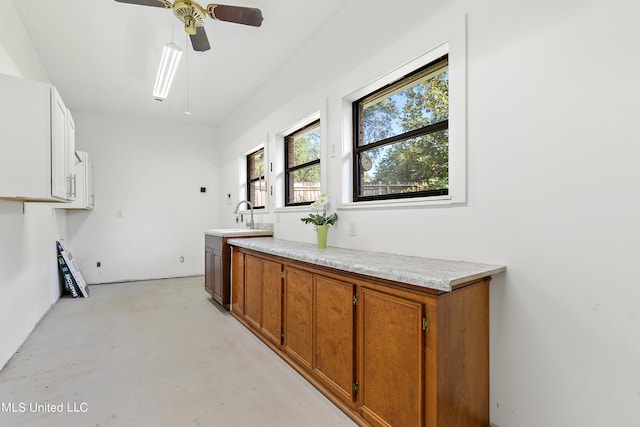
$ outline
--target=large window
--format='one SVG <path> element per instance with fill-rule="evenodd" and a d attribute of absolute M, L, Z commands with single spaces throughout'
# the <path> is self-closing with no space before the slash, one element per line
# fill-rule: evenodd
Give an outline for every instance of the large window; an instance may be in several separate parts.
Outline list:
<path fill-rule="evenodd" d="M 353 103 L 354 138 L 353 157 L 354 184 L 353 201 L 359 201 L 447 195 L 449 190 L 449 77 L 448 56 L 445 55 L 414 72 L 360 99 Z"/>
<path fill-rule="evenodd" d="M 260 149 L 247 155 L 247 199 L 253 204 L 254 208 L 264 208 L 266 199 L 265 165 L 264 164 L 264 148 Z"/>
<path fill-rule="evenodd" d="M 320 193 L 320 121 L 318 120 L 284 137 L 284 148 L 286 170 L 285 171 L 285 205 L 290 206 L 310 204 L 317 199 Z"/>

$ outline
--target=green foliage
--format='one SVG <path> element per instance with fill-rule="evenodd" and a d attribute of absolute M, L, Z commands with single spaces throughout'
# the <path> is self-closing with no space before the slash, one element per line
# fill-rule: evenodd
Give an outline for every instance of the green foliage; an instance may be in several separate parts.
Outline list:
<path fill-rule="evenodd" d="M 305 217 L 300 220 L 306 224 L 312 224 L 316 226 L 325 225 L 334 225 L 338 218 L 337 213 L 334 213 L 328 216 L 327 217 L 327 212 L 329 201 L 328 195 L 326 193 L 322 193 L 319 198 L 315 202 L 310 205 L 315 211 L 317 213 L 312 213 Z"/>
<path fill-rule="evenodd" d="M 399 113 L 396 105 L 390 97 L 379 102 L 364 109 L 363 114 L 363 120 L 365 131 L 363 138 L 363 143 L 365 144 L 384 139 L 391 136 L 392 128 L 389 124 L 397 117 Z"/>
<path fill-rule="evenodd" d="M 363 182 L 380 181 L 384 183 L 394 183 L 398 182 L 413 183 L 414 187 L 404 191 L 417 191 L 431 189 L 442 189 L 448 187 L 448 130 L 408 139 L 365 152 L 375 161 L 375 169 L 363 177 Z M 397 135 L 448 119 L 449 94 L 448 89 L 448 72 L 446 71 L 393 95 L 377 104 L 370 106 L 364 111 L 365 143 L 380 140 L 393 135 Z"/>
<path fill-rule="evenodd" d="M 406 140 L 395 144 L 390 147 L 378 164 L 374 179 L 385 182 L 404 182 L 421 183 L 419 189 L 410 189 L 415 191 L 447 188 L 448 180 L 448 131 L 443 131 L 437 133 Z"/>
<path fill-rule="evenodd" d="M 338 218 L 337 212 L 332 214 L 333 215 L 327 216 L 319 214 L 315 214 L 311 213 L 308 217 L 301 218 L 301 221 L 307 224 L 312 224 L 316 226 L 323 225 L 334 225 Z"/>
<path fill-rule="evenodd" d="M 294 165 L 302 164 L 318 158 L 320 150 L 319 137 L 315 138 L 315 134 L 310 134 L 294 141 Z M 294 171 L 294 178 L 295 182 L 320 182 L 320 168 L 316 165 Z"/>

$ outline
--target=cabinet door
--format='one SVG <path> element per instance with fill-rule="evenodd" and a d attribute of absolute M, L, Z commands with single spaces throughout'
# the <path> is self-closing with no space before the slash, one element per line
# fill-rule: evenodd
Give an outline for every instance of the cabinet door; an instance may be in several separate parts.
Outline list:
<path fill-rule="evenodd" d="M 282 264 L 264 259 L 262 261 L 263 274 L 262 305 L 262 320 L 261 329 L 265 336 L 277 344 L 281 344 L 282 328 Z"/>
<path fill-rule="evenodd" d="M 88 152 L 76 151 L 73 157 L 74 164 L 74 169 L 70 173 L 72 176 L 71 187 L 75 197 L 71 203 L 60 204 L 59 208 L 68 209 L 75 209 L 92 210 L 94 207 L 93 180 L 93 167 Z"/>
<path fill-rule="evenodd" d="M 94 167 L 87 154 L 86 176 L 85 185 L 87 197 L 87 209 L 94 209 L 95 205 L 94 182 Z"/>
<path fill-rule="evenodd" d="M 245 286 L 245 254 L 234 249 L 232 252 L 232 275 L 231 312 L 239 316 L 243 317 L 245 312 L 244 306 Z"/>
<path fill-rule="evenodd" d="M 314 283 L 314 348 L 313 373 L 319 379 L 339 397 L 351 406 L 355 405 L 353 386 L 355 377 L 354 364 L 354 284 L 329 278 L 315 274 Z"/>
<path fill-rule="evenodd" d="M 77 180 L 78 178 L 76 168 L 76 154 L 75 147 L 76 149 L 75 136 L 75 123 L 69 109 L 66 109 L 65 121 L 66 123 L 65 146 L 66 161 L 65 164 L 65 175 L 67 178 L 67 189 L 68 199 L 74 201 L 78 196 L 78 185 Z"/>
<path fill-rule="evenodd" d="M 77 152 L 77 156 L 73 155 L 74 166 L 73 173 L 74 179 L 72 182 L 73 186 L 72 188 L 75 193 L 75 197 L 72 203 L 68 203 L 61 206 L 62 208 L 69 209 L 87 209 L 88 205 L 86 191 L 86 187 L 87 183 L 86 178 L 86 172 L 88 164 L 88 154 L 85 152 Z"/>
<path fill-rule="evenodd" d="M 313 275 L 305 271 L 285 266 L 284 293 L 284 351 L 302 366 L 311 372 L 313 355 L 312 338 L 312 321 Z"/>
<path fill-rule="evenodd" d="M 205 290 L 208 294 L 213 295 L 213 250 L 209 247 L 205 247 Z"/>
<path fill-rule="evenodd" d="M 246 320 L 253 326 L 259 330 L 261 326 L 262 316 L 262 262 L 260 258 L 247 254 L 245 257 L 245 312 Z"/>
<path fill-rule="evenodd" d="M 68 174 L 67 176 L 68 163 L 66 135 L 67 131 L 67 109 L 58 93 L 56 89 L 52 87 L 51 90 L 51 172 L 52 196 L 67 200 L 70 195 L 70 182 Z"/>
<path fill-rule="evenodd" d="M 222 257 L 220 251 L 215 249 L 212 251 L 213 261 L 212 259 L 213 267 L 213 272 L 212 295 L 213 299 L 220 304 L 224 305 L 222 291 L 223 284 L 222 275 L 223 274 L 222 267 Z"/>
<path fill-rule="evenodd" d="M 361 414 L 367 421 L 376 426 L 422 426 L 424 408 L 424 371 L 424 336 L 422 327 L 423 311 L 423 303 L 362 287 L 359 291 L 359 376 L 361 396 Z"/>

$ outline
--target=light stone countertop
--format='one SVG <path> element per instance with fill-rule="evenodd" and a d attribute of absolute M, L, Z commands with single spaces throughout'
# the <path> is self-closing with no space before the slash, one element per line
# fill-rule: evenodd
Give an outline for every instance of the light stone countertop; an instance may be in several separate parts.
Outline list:
<path fill-rule="evenodd" d="M 238 228 L 236 229 L 212 229 L 205 231 L 205 234 L 221 237 L 229 237 L 252 236 L 272 236 L 274 232 L 270 230 L 258 229 Z"/>
<path fill-rule="evenodd" d="M 272 238 L 253 238 L 251 239 L 231 239 L 227 242 L 231 245 L 313 264 L 365 275 L 447 292 L 451 291 L 455 286 L 466 282 L 500 273 L 506 270 L 505 266 L 484 264 L 462 261 L 443 260 L 356 250 L 334 247 L 328 247 L 324 249 L 318 249 L 316 245 Z"/>

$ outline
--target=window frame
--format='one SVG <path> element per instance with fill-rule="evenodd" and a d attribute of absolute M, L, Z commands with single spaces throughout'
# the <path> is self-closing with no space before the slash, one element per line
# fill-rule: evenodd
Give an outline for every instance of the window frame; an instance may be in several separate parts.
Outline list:
<path fill-rule="evenodd" d="M 404 199 L 421 198 L 425 199 L 436 198 L 450 195 L 451 178 L 451 169 L 447 170 L 447 189 L 441 189 L 417 191 L 402 193 L 393 193 L 365 196 L 360 194 L 362 181 L 361 176 L 362 166 L 360 160 L 361 154 L 383 146 L 388 146 L 401 141 L 431 134 L 445 130 L 449 131 L 449 121 L 451 113 L 449 104 L 447 114 L 447 119 L 367 144 L 360 145 L 361 139 L 361 105 L 368 101 L 386 97 L 387 93 L 393 92 L 394 88 L 400 88 L 418 81 L 426 75 L 446 67 L 448 71 L 450 67 L 449 53 L 446 52 L 418 68 L 377 89 L 371 91 L 352 102 L 352 145 L 351 149 L 352 165 L 352 202 L 390 201 Z M 450 135 L 446 145 L 450 146 Z M 449 161 L 451 153 L 448 153 Z"/>
<path fill-rule="evenodd" d="M 307 133 L 312 128 L 318 127 L 317 128 L 322 138 L 321 125 L 320 119 L 318 119 L 284 136 L 284 202 L 284 207 L 297 206 L 303 206 L 312 204 L 315 200 L 312 200 L 304 202 L 291 202 L 290 196 L 292 196 L 290 190 L 290 176 L 296 171 L 315 165 L 321 165 L 322 143 L 322 139 L 319 155 L 317 159 L 294 166 L 290 166 L 289 148 L 289 144 L 292 143 L 296 136 L 302 133 Z M 319 182 L 321 191 L 322 186 L 320 180 Z M 322 172 L 320 170 L 320 176 L 322 176 Z"/>
<path fill-rule="evenodd" d="M 250 201 L 253 205 L 253 209 L 265 209 L 266 207 L 267 194 L 266 189 L 266 152 L 264 147 L 260 147 L 246 155 L 246 200 Z M 255 205 L 255 202 L 251 200 L 251 183 L 260 182 L 261 181 L 265 182 L 265 205 Z M 262 151 L 263 163 L 263 174 L 255 178 L 251 178 L 251 158 Z"/>

